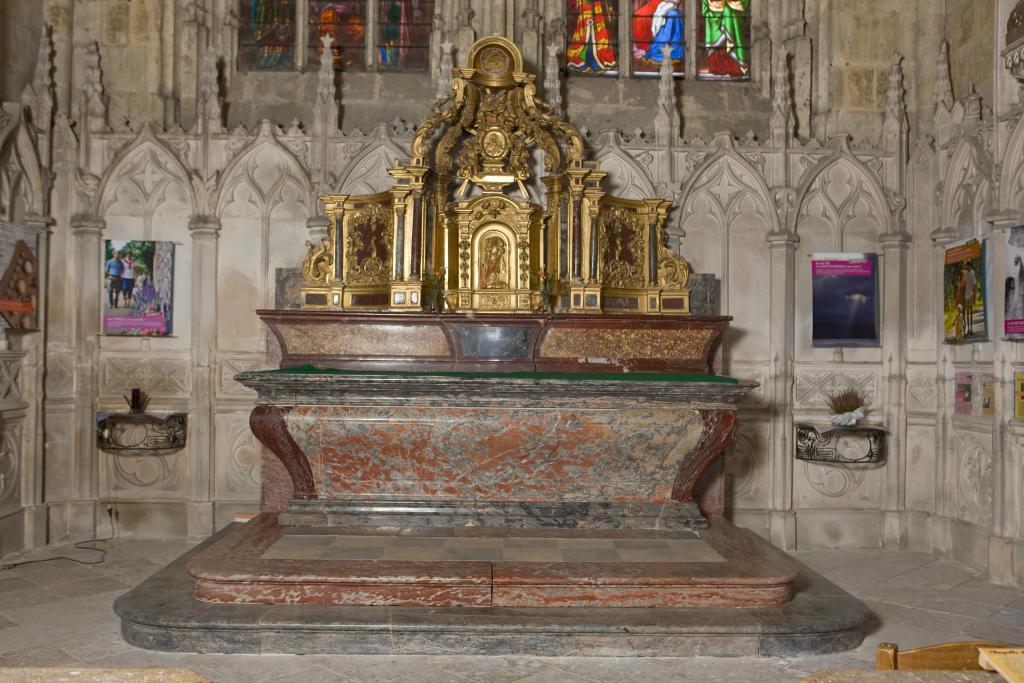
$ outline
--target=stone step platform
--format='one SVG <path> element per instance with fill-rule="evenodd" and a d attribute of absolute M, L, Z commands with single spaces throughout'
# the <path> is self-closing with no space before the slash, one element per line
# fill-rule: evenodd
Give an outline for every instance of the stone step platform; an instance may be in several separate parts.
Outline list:
<path fill-rule="evenodd" d="M 752 535 L 718 519 L 709 529 L 697 531 L 465 527 L 299 527 L 279 525 L 277 515 L 266 512 L 200 554 L 189 564 L 196 598 L 209 602 L 229 603 L 433 607 L 769 607 L 788 603 L 797 569 L 788 558 Z"/>
<path fill-rule="evenodd" d="M 870 613 L 858 600 L 753 536 L 728 525 L 735 538 L 751 538 L 748 550 L 762 549 L 751 560 L 773 554 L 790 563 L 798 574 L 790 584 L 794 599 L 780 606 L 755 608 L 719 607 L 467 607 L 343 606 L 324 604 L 249 604 L 205 602 L 194 598 L 195 579 L 188 571 L 212 552 L 247 544 L 254 526 L 233 525 L 224 529 L 116 601 L 114 608 L 121 619 L 124 640 L 139 647 L 165 651 L 247 653 L 446 654 L 573 656 L 789 656 L 801 653 L 830 653 L 857 647 Z M 728 556 L 702 532 L 701 539 L 728 560 Z M 318 560 L 303 560 L 308 569 Z M 715 519 L 712 532 L 722 523 Z"/>

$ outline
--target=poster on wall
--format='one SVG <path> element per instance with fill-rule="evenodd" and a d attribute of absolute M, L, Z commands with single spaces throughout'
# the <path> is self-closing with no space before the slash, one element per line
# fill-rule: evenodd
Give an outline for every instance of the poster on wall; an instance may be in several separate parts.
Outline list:
<path fill-rule="evenodd" d="M 105 240 L 103 275 L 104 279 L 102 333 L 106 335 L 127 336 L 172 336 L 173 326 L 174 242 L 135 240 Z"/>
<path fill-rule="evenodd" d="M 814 347 L 871 346 L 879 344 L 878 260 L 876 254 L 866 253 L 825 253 L 812 255 L 812 343 Z"/>
<path fill-rule="evenodd" d="M 986 242 L 975 238 L 952 243 L 945 248 L 943 276 L 944 314 L 944 342 L 949 343 L 968 343 L 988 339 L 985 260 Z"/>
<path fill-rule="evenodd" d="M 1024 340 L 1024 227 L 1014 227 L 1007 232 L 1006 269 L 1006 277 L 1004 283 L 1004 335 L 1006 339 L 1015 340 Z"/>
<path fill-rule="evenodd" d="M 1024 371 L 1014 371 L 1014 404 L 1015 418 L 1018 420 L 1024 420 Z"/>
<path fill-rule="evenodd" d="M 38 328 L 36 320 L 36 299 L 38 291 L 36 248 L 36 234 L 17 224 L 0 221 L 0 329 L 34 330 Z"/>
<path fill-rule="evenodd" d="M 994 417 L 995 413 L 994 397 L 995 376 L 991 373 L 984 373 L 981 377 L 981 402 L 979 414 L 984 417 Z"/>
<path fill-rule="evenodd" d="M 956 372 L 954 376 L 954 414 L 960 416 L 987 417 L 993 417 L 995 413 L 994 395 L 995 381 L 994 373 L 983 373 L 979 375 L 971 372 Z"/>
<path fill-rule="evenodd" d="M 956 372 L 954 378 L 954 414 L 962 416 L 970 416 L 973 412 L 973 391 L 974 377 L 972 373 L 962 372 Z"/>

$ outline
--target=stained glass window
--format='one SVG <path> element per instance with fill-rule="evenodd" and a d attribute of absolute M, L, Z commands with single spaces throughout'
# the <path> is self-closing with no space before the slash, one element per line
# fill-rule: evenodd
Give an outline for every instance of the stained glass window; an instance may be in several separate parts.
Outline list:
<path fill-rule="evenodd" d="M 434 10 L 434 0 L 380 0 L 378 21 L 377 63 L 380 68 L 407 71 L 426 71 L 429 66 L 429 48 Z"/>
<path fill-rule="evenodd" d="M 615 75 L 619 72 L 618 54 L 617 23 L 614 8 L 615 0 L 567 0 L 567 37 L 566 66 L 571 73 L 609 75 Z"/>
<path fill-rule="evenodd" d="M 707 80 L 724 80 L 735 81 L 750 80 L 750 0 L 700 0 L 701 16 L 697 28 L 699 51 L 697 61 L 697 78 Z"/>
<path fill-rule="evenodd" d="M 659 73 L 664 58 L 663 51 L 666 46 L 670 49 L 669 57 L 673 65 L 673 73 L 678 76 L 685 75 L 685 45 L 684 0 L 631 0 L 633 8 L 631 32 L 632 72 L 638 75 L 651 75 Z"/>
<path fill-rule="evenodd" d="M 289 69 L 294 67 L 294 54 L 296 41 L 295 20 L 295 0 L 240 0 L 239 9 L 239 67 L 244 70 L 264 70 Z"/>
<path fill-rule="evenodd" d="M 315 68 L 320 64 L 321 53 L 323 49 L 321 39 L 322 35 L 331 35 L 333 39 L 331 48 L 335 69 L 361 69 L 365 67 L 366 55 L 366 0 L 309 0 L 308 20 L 309 26 L 308 36 L 309 53 L 308 64 Z"/>

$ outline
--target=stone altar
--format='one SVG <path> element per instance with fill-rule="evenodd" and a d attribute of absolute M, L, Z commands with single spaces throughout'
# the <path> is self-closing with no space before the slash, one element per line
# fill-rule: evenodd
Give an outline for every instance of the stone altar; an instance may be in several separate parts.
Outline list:
<path fill-rule="evenodd" d="M 600 188 L 603 172 L 584 160 L 581 135 L 538 100 L 515 45 L 494 36 L 474 44 L 448 98 L 438 103 L 417 132 L 410 162 L 388 172 L 397 180 L 390 194 L 322 198 L 332 220 L 324 241 L 309 246 L 301 311 L 259 311 L 281 347 L 281 368 L 235 377 L 259 395 L 249 424 L 273 458 L 264 459 L 262 511 L 252 522 L 227 529 L 116 603 L 127 641 L 156 649 L 237 652 L 430 652 L 568 654 L 779 654 L 834 651 L 859 644 L 867 614 L 863 606 L 757 537 L 725 521 L 721 459 L 736 435 L 736 402 L 756 385 L 717 375 L 714 360 L 729 318 L 689 316 L 689 266 L 665 246 L 666 201 L 608 198 Z M 544 151 L 546 207 L 533 203 L 527 189 L 530 148 Z M 536 312 L 534 284 L 548 300 L 560 299 L 558 314 Z M 423 314 L 429 297 L 443 314 Z"/>

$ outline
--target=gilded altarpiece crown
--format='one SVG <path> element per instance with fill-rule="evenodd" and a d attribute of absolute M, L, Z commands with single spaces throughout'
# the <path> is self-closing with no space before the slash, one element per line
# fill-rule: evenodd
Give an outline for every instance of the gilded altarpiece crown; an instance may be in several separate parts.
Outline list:
<path fill-rule="evenodd" d="M 467 64 L 454 72 L 451 94 L 436 103 L 415 133 L 409 163 L 387 170 L 396 182 L 390 191 L 368 196 L 330 195 L 321 197 L 330 223 L 326 239 L 312 246 L 302 271 L 308 283 L 302 289 L 303 307 L 365 311 L 418 311 L 423 308 L 425 282 L 444 289 L 450 309 L 486 312 L 529 312 L 536 306 L 530 290 L 541 272 L 549 275 L 567 312 L 689 313 L 688 265 L 666 246 L 665 222 L 671 202 L 662 199 L 628 200 L 607 196 L 600 186 L 606 174 L 585 159 L 581 134 L 535 94 L 535 75 L 524 73 L 519 49 L 505 38 L 494 36 L 477 41 L 469 50 Z M 527 188 L 536 149 L 543 153 L 545 207 L 531 201 Z"/>

